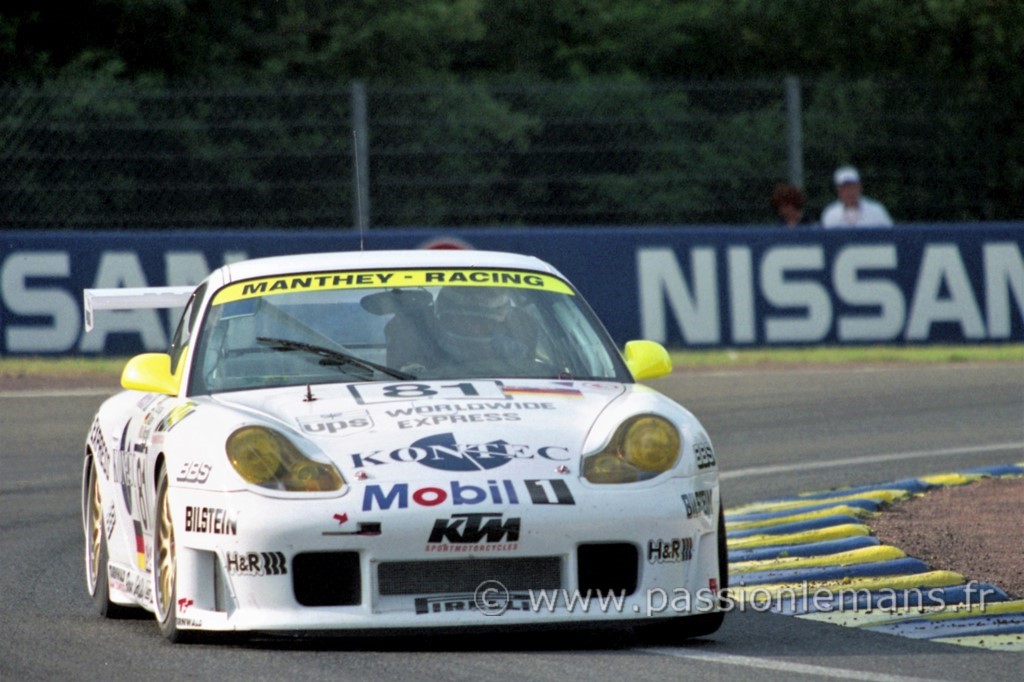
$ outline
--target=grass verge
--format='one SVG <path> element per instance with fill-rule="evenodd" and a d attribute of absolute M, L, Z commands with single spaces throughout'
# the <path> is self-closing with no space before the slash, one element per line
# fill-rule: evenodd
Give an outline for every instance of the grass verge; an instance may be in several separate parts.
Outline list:
<path fill-rule="evenodd" d="M 49 376 L 53 375 L 70 376 L 102 376 L 121 373 L 127 358 L 87 358 L 83 357 L 51 358 L 32 356 L 0 357 L 0 377 L 9 376 Z"/>
<path fill-rule="evenodd" d="M 682 367 L 718 367 L 763 365 L 826 364 L 832 365 L 851 364 L 928 363 L 1006 362 L 1024 362 L 1024 344 L 1002 344 L 998 345 L 970 345 L 888 346 L 840 347 L 836 346 L 794 347 L 763 349 L 728 349 L 701 351 L 670 351 L 675 366 Z"/>

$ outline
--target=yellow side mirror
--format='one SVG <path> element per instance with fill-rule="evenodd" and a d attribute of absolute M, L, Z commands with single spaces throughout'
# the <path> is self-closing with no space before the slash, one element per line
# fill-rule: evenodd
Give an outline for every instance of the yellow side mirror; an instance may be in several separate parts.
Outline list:
<path fill-rule="evenodd" d="M 636 380 L 652 379 L 667 375 L 672 372 L 672 362 L 667 350 L 657 342 L 642 340 L 636 340 L 625 343 L 624 351 L 624 357 L 627 365 Z"/>
<path fill-rule="evenodd" d="M 170 355 L 163 353 L 144 353 L 130 359 L 122 372 L 121 381 L 122 387 L 129 390 L 134 390 L 172 395 L 177 395 L 180 389 L 180 376 L 176 376 L 172 373 Z"/>

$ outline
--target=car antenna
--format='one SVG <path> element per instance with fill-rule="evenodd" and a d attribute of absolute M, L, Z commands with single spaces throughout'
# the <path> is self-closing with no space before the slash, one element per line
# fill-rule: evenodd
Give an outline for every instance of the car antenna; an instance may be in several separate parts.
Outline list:
<path fill-rule="evenodd" d="M 312 402 L 318 400 L 312 393 L 311 388 L 311 384 L 307 384 L 307 389 L 305 398 L 302 400 L 305 402 Z"/>
<path fill-rule="evenodd" d="M 354 164 L 354 168 L 356 189 L 356 204 L 357 224 L 359 232 L 360 246 L 360 252 L 364 251 L 364 235 L 366 227 L 366 216 L 364 212 L 363 199 L 363 194 L 366 189 L 360 172 L 359 149 L 359 138 L 357 130 L 353 127 L 352 134 L 356 160 Z"/>

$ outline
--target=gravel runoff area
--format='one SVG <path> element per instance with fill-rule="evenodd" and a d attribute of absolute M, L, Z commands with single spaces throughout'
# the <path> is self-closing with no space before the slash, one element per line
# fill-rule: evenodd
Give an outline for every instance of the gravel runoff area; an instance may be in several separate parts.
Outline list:
<path fill-rule="evenodd" d="M 1024 544 L 1021 540 L 1020 520 L 1024 518 L 1024 478 L 984 479 L 961 486 L 942 487 L 910 500 L 892 505 L 870 523 L 879 540 L 929 564 L 934 568 L 955 571 L 970 580 L 995 584 L 1014 598 L 1024 598 Z M 118 376 L 92 375 L 75 377 L 35 375 L 0 374 L 0 391 L 93 388 L 118 387 Z"/>
<path fill-rule="evenodd" d="M 959 486 L 940 487 L 920 496 L 891 506 L 869 523 L 882 543 L 899 548 L 909 556 L 920 559 L 935 568 L 956 571 L 969 581 L 986 582 L 997 585 L 1013 598 L 1024 598 L 1024 541 L 1021 536 L 1021 521 L 1024 517 L 1024 478 L 990 478 Z"/>

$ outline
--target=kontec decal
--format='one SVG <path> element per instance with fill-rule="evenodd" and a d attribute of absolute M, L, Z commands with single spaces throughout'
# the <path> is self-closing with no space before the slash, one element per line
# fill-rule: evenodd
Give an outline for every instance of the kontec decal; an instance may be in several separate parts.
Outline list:
<path fill-rule="evenodd" d="M 481 443 L 458 443 L 452 433 L 444 433 L 423 438 L 414 442 L 410 446 L 389 450 L 380 450 L 351 454 L 352 465 L 358 468 L 372 467 L 400 463 L 416 463 L 436 470 L 459 472 L 489 470 L 503 466 L 514 460 L 539 458 L 554 461 L 567 461 L 569 457 L 569 448 L 553 445 L 537 446 L 511 443 L 502 439 Z"/>

